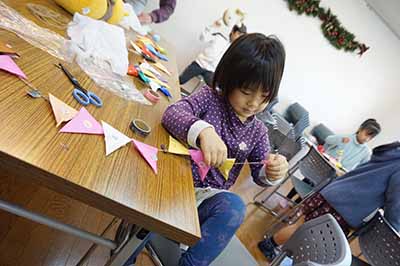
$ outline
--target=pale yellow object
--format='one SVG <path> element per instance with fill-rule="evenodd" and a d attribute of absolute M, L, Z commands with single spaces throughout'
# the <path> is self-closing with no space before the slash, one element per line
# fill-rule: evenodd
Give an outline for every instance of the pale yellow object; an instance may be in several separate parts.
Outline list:
<path fill-rule="evenodd" d="M 169 136 L 169 141 L 168 152 L 175 154 L 182 155 L 189 155 L 189 150 L 181 143 L 177 140 L 171 136 Z"/>
<path fill-rule="evenodd" d="M 229 176 L 229 173 L 232 168 L 233 167 L 235 163 L 235 159 L 228 159 L 222 164 L 223 165 L 218 168 L 219 170 L 226 180 L 228 180 Z"/>
<path fill-rule="evenodd" d="M 155 62 L 157 63 L 152 63 L 153 65 L 162 71 L 170 76 L 171 76 L 171 74 L 165 66 L 159 62 Z"/>
<path fill-rule="evenodd" d="M 83 15 L 90 17 L 94 19 L 102 19 L 106 14 L 109 8 L 108 4 L 109 0 L 73 0 L 75 1 L 67 0 L 56 0 L 54 1 L 72 14 L 77 12 Z M 123 0 L 113 0 L 109 2 L 114 2 L 112 9 L 111 17 L 106 21 L 112 24 L 116 24 L 120 22 L 122 18 L 128 14 L 124 12 L 123 4 Z"/>

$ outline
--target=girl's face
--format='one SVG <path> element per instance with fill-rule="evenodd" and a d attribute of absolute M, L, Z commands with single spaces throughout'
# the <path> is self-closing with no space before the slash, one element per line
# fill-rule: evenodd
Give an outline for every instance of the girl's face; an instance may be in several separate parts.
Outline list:
<path fill-rule="evenodd" d="M 266 100 L 270 93 L 265 92 L 260 89 L 256 90 L 246 89 L 235 89 L 228 95 L 228 99 L 235 112 L 241 121 L 244 122 L 250 117 L 264 110 L 268 103 Z"/>

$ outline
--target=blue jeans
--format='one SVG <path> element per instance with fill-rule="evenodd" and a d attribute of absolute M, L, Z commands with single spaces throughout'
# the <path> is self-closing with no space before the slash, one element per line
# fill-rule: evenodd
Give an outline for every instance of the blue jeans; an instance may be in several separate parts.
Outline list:
<path fill-rule="evenodd" d="M 212 87 L 212 81 L 214 73 L 205 69 L 202 68 L 197 62 L 193 61 L 190 65 L 185 68 L 185 69 L 179 77 L 179 81 L 180 85 L 184 84 L 194 77 L 200 75 L 204 78 L 204 80 L 208 86 Z"/>
<path fill-rule="evenodd" d="M 208 199 L 204 200 L 198 208 L 199 217 L 202 237 L 194 246 L 189 248 L 182 256 L 179 263 L 179 266 L 207 266 L 222 252 L 244 220 L 246 209 L 245 205 L 240 197 L 236 194 L 225 192 L 221 192 Z"/>

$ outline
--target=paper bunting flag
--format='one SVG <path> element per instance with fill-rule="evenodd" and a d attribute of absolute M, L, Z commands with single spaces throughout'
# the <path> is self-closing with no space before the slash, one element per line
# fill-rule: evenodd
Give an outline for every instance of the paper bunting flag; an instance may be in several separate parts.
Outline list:
<path fill-rule="evenodd" d="M 27 79 L 26 75 L 23 72 L 17 65 L 9 55 L 0 55 L 0 69 L 6 71 L 10 73 L 18 76 L 22 78 Z"/>
<path fill-rule="evenodd" d="M 93 134 L 97 134 L 101 135 L 104 133 L 102 127 L 99 122 L 96 121 L 84 107 L 82 107 L 77 115 L 60 130 L 60 132 L 69 133 L 78 133 Z"/>
<path fill-rule="evenodd" d="M 168 152 L 171 153 L 181 155 L 189 155 L 189 150 L 181 143 L 177 140 L 171 136 L 169 136 L 169 141 Z"/>
<path fill-rule="evenodd" d="M 190 149 L 189 152 L 191 156 L 191 157 L 198 167 L 201 181 L 205 181 L 204 180 L 210 168 L 211 167 L 205 164 L 203 154 L 200 150 L 194 150 Z"/>
<path fill-rule="evenodd" d="M 49 98 L 56 121 L 56 126 L 58 127 L 62 122 L 66 122 L 74 118 L 78 113 L 78 111 L 68 105 L 51 94 L 49 92 Z"/>
<path fill-rule="evenodd" d="M 107 123 L 103 121 L 101 121 L 102 124 L 105 137 L 106 151 L 106 156 L 107 156 L 116 150 L 130 142 L 133 139 L 131 139 L 127 136 L 113 127 Z"/>
<path fill-rule="evenodd" d="M 227 181 L 229 177 L 229 173 L 235 163 L 235 159 L 228 159 L 222 164 L 223 165 L 218 168 L 221 173 L 225 178 Z"/>
<path fill-rule="evenodd" d="M 157 173 L 157 154 L 158 150 L 157 148 L 138 141 L 133 139 L 132 141 L 139 152 L 144 158 L 151 167 L 155 173 L 156 175 Z"/>

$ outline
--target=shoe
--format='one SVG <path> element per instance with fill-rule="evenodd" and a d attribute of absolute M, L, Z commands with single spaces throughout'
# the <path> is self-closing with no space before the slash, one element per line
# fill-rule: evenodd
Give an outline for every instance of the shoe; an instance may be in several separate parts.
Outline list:
<path fill-rule="evenodd" d="M 268 238 L 263 240 L 258 243 L 258 247 L 260 250 L 269 261 L 272 261 L 277 255 L 276 251 L 275 250 L 276 246 L 271 242 L 270 238 Z"/>

